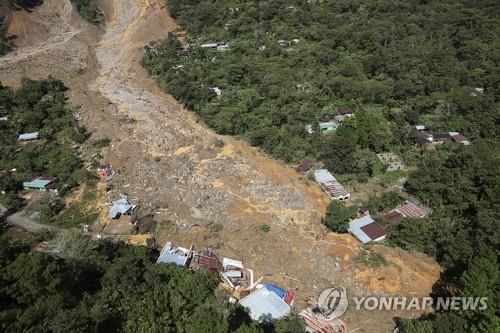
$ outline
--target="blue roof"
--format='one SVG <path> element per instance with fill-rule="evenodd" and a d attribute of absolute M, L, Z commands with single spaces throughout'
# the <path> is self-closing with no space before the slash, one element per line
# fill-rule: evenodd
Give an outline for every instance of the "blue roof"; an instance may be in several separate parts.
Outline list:
<path fill-rule="evenodd" d="M 270 291 L 266 288 L 261 288 L 256 290 L 249 295 L 242 299 L 239 303 L 250 310 L 250 317 L 255 320 L 259 320 L 263 315 L 271 318 L 272 319 L 279 319 L 286 316 L 290 313 L 291 309 L 290 305 L 289 305 L 274 292 Z"/>
<path fill-rule="evenodd" d="M 286 293 L 286 291 L 272 284 L 265 284 L 264 287 L 268 290 L 273 292 L 279 296 L 280 298 L 284 298 Z"/>
<path fill-rule="evenodd" d="M 372 240 L 361 228 L 369 224 L 374 223 L 374 220 L 369 214 L 357 219 L 356 219 L 351 222 L 349 226 L 348 231 L 361 241 L 364 244 L 370 243 Z"/>

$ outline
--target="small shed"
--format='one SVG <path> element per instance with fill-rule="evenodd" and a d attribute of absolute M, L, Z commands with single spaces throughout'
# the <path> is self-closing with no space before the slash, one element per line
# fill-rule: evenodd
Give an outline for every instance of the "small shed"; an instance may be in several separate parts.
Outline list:
<path fill-rule="evenodd" d="M 214 270 L 218 272 L 223 272 L 223 266 L 218 257 L 212 250 L 213 249 L 209 248 L 199 253 L 194 255 L 191 265 L 195 269 L 199 268 L 203 268 L 211 270 Z"/>
<path fill-rule="evenodd" d="M 427 128 L 423 125 L 416 125 L 415 128 L 416 131 L 423 131 Z"/>
<path fill-rule="evenodd" d="M 472 144 L 470 142 L 464 135 L 460 134 L 456 134 L 451 137 L 451 138 L 453 141 L 459 143 L 463 145 L 468 145 Z"/>
<path fill-rule="evenodd" d="M 345 200 L 349 199 L 350 195 L 344 188 L 328 170 L 324 169 L 315 170 L 314 175 L 316 181 L 332 200 Z"/>
<path fill-rule="evenodd" d="M 56 189 L 56 186 L 57 178 L 53 177 L 46 177 L 40 176 L 31 179 L 25 182 L 23 182 L 23 186 L 24 190 L 32 191 L 45 192 Z"/>
<path fill-rule="evenodd" d="M 27 133 L 19 135 L 18 141 L 28 141 L 37 140 L 39 136 L 39 132 L 33 132 L 31 133 Z"/>
<path fill-rule="evenodd" d="M 374 221 L 370 214 L 367 214 L 362 217 L 354 220 L 349 224 L 348 232 L 360 240 L 363 244 L 367 244 L 384 240 L 387 234 L 384 228 L 383 228 Z"/>
<path fill-rule="evenodd" d="M 344 107 L 339 110 L 340 115 L 343 115 L 349 117 L 354 115 L 355 111 L 352 107 Z"/>
<path fill-rule="evenodd" d="M 240 300 L 240 305 L 250 310 L 250 317 L 254 320 L 259 320 L 263 316 L 269 319 L 279 319 L 288 315 L 291 311 L 291 306 L 288 304 L 274 292 L 264 287 L 257 289 L 249 295 Z"/>
<path fill-rule="evenodd" d="M 422 207 L 415 204 L 407 200 L 404 204 L 400 205 L 392 210 L 388 213 L 383 216 L 383 219 L 388 222 L 395 225 L 399 224 L 404 218 L 423 218 L 429 215 L 430 209 L 426 207 Z"/>

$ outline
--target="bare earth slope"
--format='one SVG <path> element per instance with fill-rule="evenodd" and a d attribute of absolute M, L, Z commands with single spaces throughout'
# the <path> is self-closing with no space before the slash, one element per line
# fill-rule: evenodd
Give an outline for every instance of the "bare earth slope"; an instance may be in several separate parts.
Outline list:
<path fill-rule="evenodd" d="M 376 251 L 383 253 L 390 264 L 375 271 L 353 264 L 352 259 L 359 251 L 358 243 L 351 236 L 328 233 L 319 222 L 328 201 L 318 187 L 299 178 L 292 169 L 232 138 L 218 136 L 197 121 L 195 116 L 187 111 L 170 96 L 160 91 L 141 66 L 142 47 L 150 41 L 163 38 L 177 26 L 164 9 L 162 0 L 129 0 L 99 1 L 107 19 L 104 32 L 83 22 L 74 12 L 68 1 L 48 0 L 33 13 L 15 13 L 8 32 L 18 35 L 19 49 L 0 59 L 0 79 L 4 84 L 17 85 L 21 76 L 40 77 L 50 74 L 62 79 L 71 89 L 71 102 L 81 106 L 82 119 L 95 137 L 109 136 L 113 143 L 106 151 L 106 157 L 119 171 L 116 177 L 116 193 L 125 192 L 135 201 L 148 208 L 151 202 L 161 209 L 157 219 L 192 226 L 188 228 L 165 226 L 159 233 L 160 241 L 173 240 L 177 245 L 188 246 L 193 242 L 198 250 L 206 244 L 216 247 L 218 253 L 243 260 L 246 266 L 255 269 L 258 275 L 285 287 L 297 289 L 297 308 L 303 308 L 307 298 L 317 296 L 321 290 L 333 284 L 346 286 L 351 295 L 386 294 L 409 295 L 427 295 L 439 275 L 439 266 L 428 257 L 375 245 Z M 360 332 L 385 332 L 393 328 L 392 313 L 373 312 L 361 314 L 350 310 L 343 318 L 351 329 L 360 328 Z M 271 227 L 267 234 L 258 228 L 263 222 Z M 216 140 L 224 140 L 224 146 L 216 145 Z"/>

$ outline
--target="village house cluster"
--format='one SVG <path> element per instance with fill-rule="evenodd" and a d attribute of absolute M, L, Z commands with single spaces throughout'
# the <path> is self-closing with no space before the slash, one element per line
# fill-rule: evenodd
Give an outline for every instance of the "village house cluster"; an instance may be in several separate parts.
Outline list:
<path fill-rule="evenodd" d="M 204 269 L 211 270 L 219 275 L 220 283 L 220 287 L 224 289 L 229 293 L 230 297 L 229 301 L 233 303 L 238 303 L 249 310 L 250 317 L 256 321 L 264 317 L 270 320 L 282 318 L 290 314 L 295 296 L 295 292 L 291 290 L 286 290 L 270 283 L 262 283 L 263 277 L 255 280 L 253 270 L 245 268 L 242 261 L 229 258 L 223 257 L 221 261 L 211 248 L 207 248 L 199 252 L 194 251 L 192 245 L 189 249 L 175 246 L 170 242 L 166 242 L 157 260 L 157 264 L 173 264 L 182 267 L 186 267 L 193 270 Z"/>

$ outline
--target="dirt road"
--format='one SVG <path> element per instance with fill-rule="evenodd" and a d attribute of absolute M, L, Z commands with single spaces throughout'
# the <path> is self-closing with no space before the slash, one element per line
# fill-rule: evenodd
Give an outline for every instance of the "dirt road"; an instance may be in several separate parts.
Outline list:
<path fill-rule="evenodd" d="M 307 298 L 316 296 L 325 288 L 333 284 L 346 286 L 350 295 L 387 294 L 410 295 L 427 295 L 439 274 L 439 266 L 427 257 L 381 246 L 375 246 L 376 251 L 382 253 L 391 264 L 376 270 L 367 269 L 351 261 L 359 251 L 359 243 L 349 235 L 336 235 L 328 232 L 319 222 L 328 201 L 318 187 L 299 178 L 291 168 L 232 138 L 216 136 L 170 96 L 160 91 L 141 66 L 142 47 L 150 41 L 162 38 L 177 27 L 159 0 L 130 0 L 98 1 L 107 18 L 104 32 L 83 22 L 68 5 L 69 1 L 46 0 L 44 5 L 31 14 L 14 14 L 9 31 L 18 35 L 20 47 L 15 53 L 0 59 L 0 81 L 16 86 L 22 76 L 40 77 L 51 74 L 64 80 L 71 89 L 71 102 L 82 106 L 80 112 L 85 126 L 91 130 L 94 138 L 106 136 L 112 138 L 111 146 L 105 150 L 105 157 L 119 172 L 115 177 L 115 195 L 121 192 L 127 193 L 130 199 L 146 208 L 153 204 L 158 209 L 157 220 L 162 221 L 159 236 L 160 241 L 170 240 L 179 245 L 187 247 L 193 243 L 197 249 L 210 244 L 220 254 L 239 259 L 267 280 L 285 287 L 297 289 L 297 308 L 305 307 Z M 386 332 L 393 327 L 392 317 L 398 314 L 373 312 L 363 315 L 350 311 L 343 317 L 351 329 L 359 328 L 358 332 Z M 258 227 L 266 223 L 271 229 L 266 233 Z M 197 225 L 183 230 L 182 224 Z M 40 29 L 45 29 L 45 34 L 35 34 Z M 216 144 L 221 139 L 225 145 Z"/>

